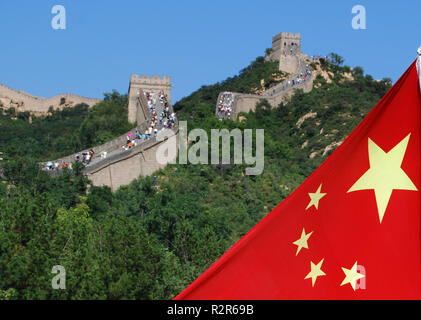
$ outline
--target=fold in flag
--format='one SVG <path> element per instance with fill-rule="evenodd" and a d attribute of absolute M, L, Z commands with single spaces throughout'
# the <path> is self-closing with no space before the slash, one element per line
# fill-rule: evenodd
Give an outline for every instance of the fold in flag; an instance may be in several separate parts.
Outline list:
<path fill-rule="evenodd" d="M 421 69 L 421 58 L 419 57 L 385 96 L 329 158 L 295 191 L 240 240 L 175 299 L 217 300 L 304 299 L 421 299 L 421 294 L 420 164 L 421 147 L 420 143 L 421 97 L 420 91 Z"/>

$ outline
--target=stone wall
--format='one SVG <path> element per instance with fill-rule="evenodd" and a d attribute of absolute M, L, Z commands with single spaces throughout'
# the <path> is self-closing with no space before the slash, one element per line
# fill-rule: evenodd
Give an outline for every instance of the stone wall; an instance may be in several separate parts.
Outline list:
<path fill-rule="evenodd" d="M 113 191 L 117 190 L 120 186 L 129 184 L 140 176 L 146 176 L 150 175 L 157 170 L 165 167 L 167 164 L 160 164 L 156 159 L 156 152 L 163 142 L 161 141 L 156 141 L 155 137 L 137 147 L 112 157 L 106 159 L 95 166 L 86 168 L 85 174 L 93 183 L 96 186 L 109 186 Z M 174 127 L 172 134 L 178 142 L 178 127 Z M 170 161 L 175 159 L 169 159 Z"/>
<path fill-rule="evenodd" d="M 129 87 L 128 106 L 128 121 L 132 123 L 136 122 L 137 124 L 141 124 L 147 120 L 149 116 L 149 109 L 146 98 L 144 92 L 141 88 Z"/>
<path fill-rule="evenodd" d="M 296 90 L 302 90 L 306 93 L 311 91 L 313 87 L 313 82 L 315 78 L 314 73 L 311 78 L 304 82 L 296 85 L 285 90 L 271 97 L 269 96 L 266 97 L 252 94 L 248 94 L 234 93 L 234 104 L 233 111 L 234 109 L 233 119 L 237 119 L 240 112 L 248 113 L 250 111 L 255 110 L 257 103 L 264 99 L 266 99 L 272 107 L 276 108 L 281 102 L 286 103 L 294 94 Z"/>
<path fill-rule="evenodd" d="M 107 143 L 84 150 L 85 152 L 91 149 L 95 152 L 95 157 L 99 155 L 102 150 L 108 153 L 119 149 L 127 144 L 127 136 L 130 132 L 134 137 L 136 130 L 143 133 L 148 127 L 148 121 L 146 121 L 131 130 Z M 65 163 L 71 163 L 75 161 L 76 155 L 80 155 L 82 151 L 66 156 L 59 159 L 54 160 L 54 162 Z M 45 163 L 42 164 L 45 166 Z"/>
<path fill-rule="evenodd" d="M 78 104 L 84 103 L 90 106 L 90 107 L 101 101 L 101 99 L 87 98 L 72 94 L 62 94 L 49 98 L 36 97 L 22 91 L 12 89 L 4 85 L 0 84 L 0 104 L 6 109 L 15 108 L 17 112 L 23 112 L 27 111 L 36 114 L 46 114 L 51 106 L 55 109 L 61 109 L 65 107 L 73 107 Z"/>
<path fill-rule="evenodd" d="M 279 70 L 282 71 L 292 74 L 296 74 L 297 73 L 299 69 L 300 57 L 297 55 L 280 55 L 278 59 L 279 61 Z"/>

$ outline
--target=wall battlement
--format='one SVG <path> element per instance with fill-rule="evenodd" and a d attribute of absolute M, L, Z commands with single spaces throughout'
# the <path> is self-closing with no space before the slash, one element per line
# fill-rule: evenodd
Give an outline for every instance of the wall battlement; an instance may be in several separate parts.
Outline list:
<path fill-rule="evenodd" d="M 299 33 L 296 34 L 294 33 L 281 32 L 273 37 L 272 40 L 272 49 L 275 51 L 279 49 L 284 50 L 288 47 L 292 45 L 295 45 L 301 48 L 301 34 Z"/>
<path fill-rule="evenodd" d="M 143 84 L 154 85 L 171 86 L 171 80 L 169 76 L 164 76 L 162 77 L 158 75 L 151 75 L 153 76 L 147 75 L 141 75 L 140 77 L 136 74 L 132 74 L 131 76 L 130 83 L 134 85 L 135 84 Z"/>
<path fill-rule="evenodd" d="M 272 37 L 272 42 L 275 42 L 281 39 L 286 39 L 295 40 L 301 42 L 301 34 L 299 33 L 292 33 L 286 32 L 282 32 Z"/>

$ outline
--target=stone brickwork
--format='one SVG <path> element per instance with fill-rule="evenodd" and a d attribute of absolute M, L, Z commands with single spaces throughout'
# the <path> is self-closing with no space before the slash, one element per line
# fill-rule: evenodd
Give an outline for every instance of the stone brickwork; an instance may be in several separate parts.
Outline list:
<path fill-rule="evenodd" d="M 108 158 L 100 163 L 96 166 L 87 168 L 85 175 L 92 181 L 95 186 L 109 186 L 113 191 L 117 190 L 120 186 L 128 184 L 138 177 L 151 175 L 157 170 L 165 167 L 167 164 L 160 164 L 156 159 L 156 152 L 163 142 L 156 141 L 156 138 L 153 139 L 143 144 L 138 148 L 119 154 L 112 158 Z M 172 129 L 171 134 L 178 142 L 178 126 Z M 170 161 L 175 159 L 169 159 Z"/>
<path fill-rule="evenodd" d="M 90 106 L 90 107 L 101 101 L 101 99 L 87 98 L 72 94 L 62 94 L 49 98 L 36 97 L 22 91 L 12 89 L 4 85 L 0 84 L 0 103 L 4 109 L 14 108 L 18 112 L 23 112 L 27 111 L 37 115 L 46 114 L 51 106 L 55 109 L 62 109 L 65 107 L 73 107 L 80 103 L 84 103 Z"/>
<path fill-rule="evenodd" d="M 301 57 L 297 55 L 280 55 L 278 59 L 279 63 L 279 70 L 291 74 L 296 74 L 299 70 L 299 66 Z"/>

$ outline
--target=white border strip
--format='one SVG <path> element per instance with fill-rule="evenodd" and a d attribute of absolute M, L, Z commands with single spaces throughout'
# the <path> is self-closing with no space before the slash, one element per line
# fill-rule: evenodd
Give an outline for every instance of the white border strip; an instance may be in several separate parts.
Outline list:
<path fill-rule="evenodd" d="M 419 78 L 420 92 L 421 90 L 421 46 L 418 50 L 417 68 Z"/>

